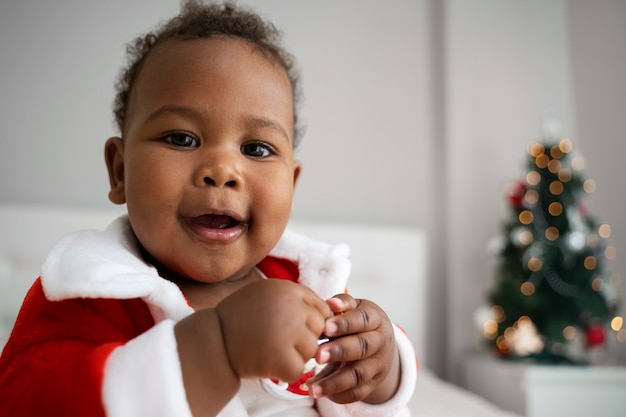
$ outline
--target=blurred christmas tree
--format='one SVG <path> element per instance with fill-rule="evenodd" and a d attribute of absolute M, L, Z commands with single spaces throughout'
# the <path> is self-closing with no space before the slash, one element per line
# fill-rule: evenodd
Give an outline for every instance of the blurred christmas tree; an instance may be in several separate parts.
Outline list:
<path fill-rule="evenodd" d="M 511 216 L 505 220 L 497 252 L 496 280 L 489 296 L 491 318 L 485 323 L 484 333 L 490 344 L 503 356 L 531 358 L 541 362 L 556 363 L 585 363 L 590 361 L 590 353 L 605 345 L 610 320 L 615 320 L 616 300 L 611 289 L 611 274 L 606 262 L 614 257 L 615 248 L 606 244 L 611 228 L 606 224 L 598 224 L 588 212 L 585 197 L 595 189 L 595 182 L 582 177 L 582 158 L 573 156 L 572 142 L 567 139 L 531 143 L 528 149 L 529 157 L 526 177 L 512 183 L 507 196 Z"/>

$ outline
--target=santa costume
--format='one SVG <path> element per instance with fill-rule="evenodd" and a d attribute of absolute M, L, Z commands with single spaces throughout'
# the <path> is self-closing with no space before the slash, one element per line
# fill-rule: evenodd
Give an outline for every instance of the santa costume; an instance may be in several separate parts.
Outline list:
<path fill-rule="evenodd" d="M 172 416 L 190 417 L 174 333 L 174 324 L 193 312 L 179 288 L 173 283 L 161 277 L 153 266 L 145 262 L 127 217 L 123 215 L 103 231 L 83 231 L 66 235 L 52 250 L 42 267 L 42 272 L 26 296 L 10 338 L 0 358 L 0 416 L 24 416 Z M 327 417 L 408 416 L 407 404 L 413 392 L 416 376 L 415 354 L 408 338 L 400 329 L 394 326 L 402 367 L 401 382 L 397 392 L 388 402 L 374 405 L 361 402 L 341 405 L 324 398 L 315 400 L 306 395 L 281 394 L 281 388 L 271 381 L 243 380 L 239 391 L 218 415 L 223 417 L 262 416 L 323 416 Z M 266 277 L 292 280 L 309 287 L 325 300 L 344 291 L 350 270 L 347 245 L 331 245 L 315 241 L 287 229 L 277 245 L 257 267 Z"/>

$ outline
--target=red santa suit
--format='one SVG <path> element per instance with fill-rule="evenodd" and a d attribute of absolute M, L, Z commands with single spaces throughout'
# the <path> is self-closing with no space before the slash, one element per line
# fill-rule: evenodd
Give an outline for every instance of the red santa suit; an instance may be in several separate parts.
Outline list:
<path fill-rule="evenodd" d="M 10 338 L 0 358 L 0 415 L 5 416 L 158 416 L 191 416 L 185 393 L 173 328 L 175 323 L 193 312 L 179 288 L 171 282 L 160 277 L 155 268 L 144 261 L 127 218 L 123 215 L 104 231 L 84 231 L 69 234 L 54 247 L 42 267 L 42 274 L 27 294 Z M 404 333 L 396 328 L 396 341 L 400 351 L 402 367 L 401 384 L 395 396 L 386 403 L 375 405 L 360 402 L 344 405 L 336 404 L 327 399 L 314 400 L 306 395 L 289 400 L 273 394 L 267 388 L 267 381 L 243 380 L 240 391 L 219 414 L 223 417 L 262 416 L 408 416 L 407 404 L 413 392 L 416 376 L 416 363 L 412 345 Z M 343 291 L 350 271 L 348 246 L 320 243 L 287 229 L 277 245 L 258 267 L 266 276 L 293 280 L 308 286 L 325 299 Z"/>

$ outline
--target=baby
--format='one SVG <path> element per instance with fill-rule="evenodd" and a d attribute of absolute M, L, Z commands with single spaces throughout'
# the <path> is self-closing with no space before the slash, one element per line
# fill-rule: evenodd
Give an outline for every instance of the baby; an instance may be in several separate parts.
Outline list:
<path fill-rule="evenodd" d="M 349 264 L 342 246 L 334 247 L 286 230 L 301 166 L 293 152 L 299 138 L 297 113 L 298 81 L 292 58 L 280 45 L 279 32 L 253 12 L 230 5 L 203 5 L 189 1 L 177 16 L 129 47 L 129 64 L 120 77 L 115 112 L 121 135 L 105 142 L 105 157 L 110 179 L 110 201 L 127 206 L 128 213 L 103 231 L 84 231 L 68 235 L 54 247 L 42 268 L 42 274 L 28 293 L 11 336 L 0 359 L 0 415 L 219 416 L 273 415 L 322 416 L 404 415 L 415 383 L 415 357 L 410 343 L 375 303 L 344 294 Z M 302 370 L 312 357 L 326 368 L 312 378 Z"/>

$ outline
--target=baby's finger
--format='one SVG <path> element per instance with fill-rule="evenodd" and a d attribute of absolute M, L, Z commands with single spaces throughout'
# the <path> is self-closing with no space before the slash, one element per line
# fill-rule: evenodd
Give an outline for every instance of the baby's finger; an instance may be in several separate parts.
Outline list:
<path fill-rule="evenodd" d="M 357 304 L 356 308 L 349 310 L 342 314 L 333 316 L 326 321 L 324 332 L 328 337 L 336 337 L 374 330 L 381 326 L 383 318 L 380 313 L 365 300 L 355 300 Z"/>
<path fill-rule="evenodd" d="M 313 398 L 328 397 L 333 401 L 339 403 L 349 403 L 361 400 L 367 397 L 379 384 L 379 375 L 382 375 L 378 362 L 374 360 L 348 364 L 336 370 L 326 377 L 311 382 L 309 386 L 309 391 Z"/>
<path fill-rule="evenodd" d="M 346 362 L 361 360 L 370 357 L 381 350 L 384 346 L 385 338 L 383 334 L 375 331 L 360 333 L 335 339 L 319 347 L 315 356 L 317 363 Z"/>
<path fill-rule="evenodd" d="M 338 314 L 356 308 L 358 304 L 354 298 L 347 294 L 338 294 L 333 297 L 325 301 L 334 314 Z"/>

